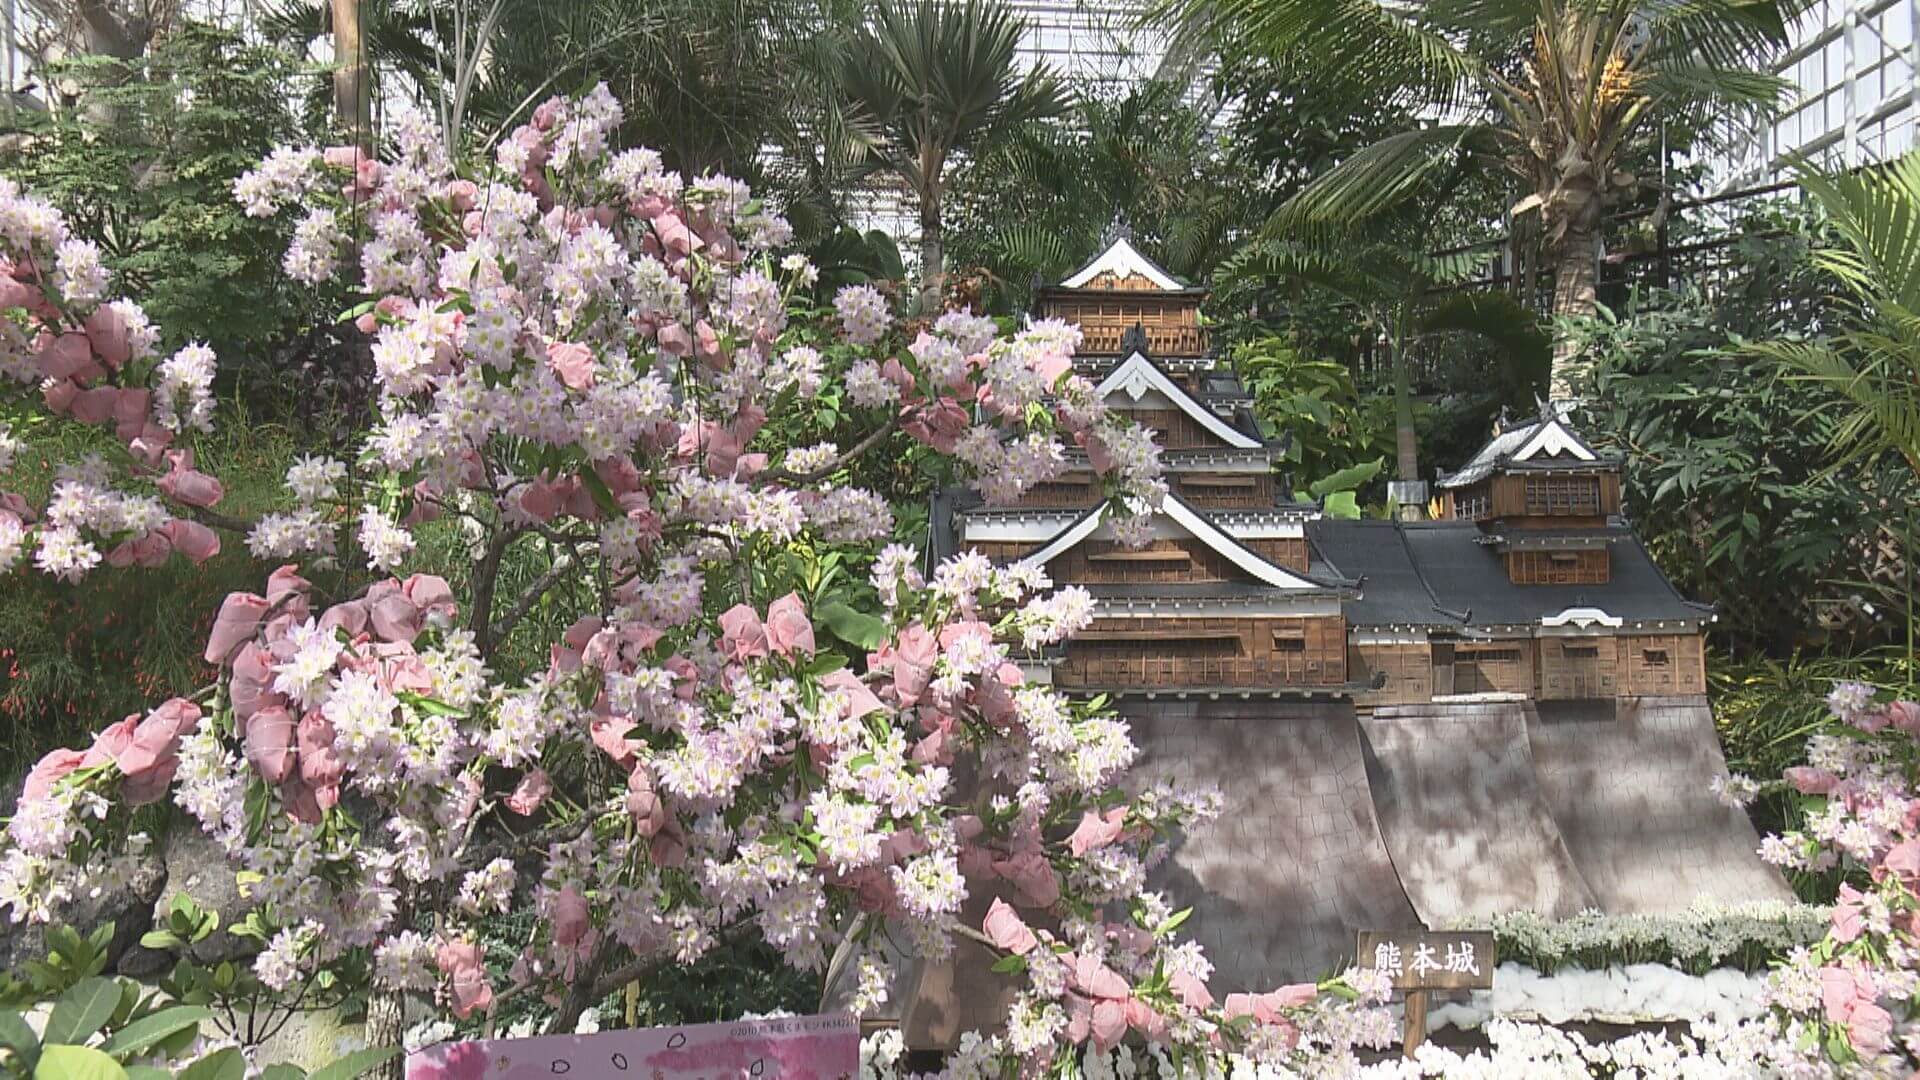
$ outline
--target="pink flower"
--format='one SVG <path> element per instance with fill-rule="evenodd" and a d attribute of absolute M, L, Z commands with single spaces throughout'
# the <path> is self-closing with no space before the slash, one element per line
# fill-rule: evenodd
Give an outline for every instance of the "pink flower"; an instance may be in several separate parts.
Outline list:
<path fill-rule="evenodd" d="M 245 723 L 243 745 L 245 757 L 267 783 L 274 785 L 282 784 L 292 772 L 295 761 L 296 721 L 282 704 L 257 710 Z"/>
<path fill-rule="evenodd" d="M 1837 901 L 1831 913 L 1832 935 L 1836 941 L 1844 943 L 1856 940 L 1864 930 L 1863 906 L 1866 896 L 1850 885 L 1843 883 L 1840 887 Z"/>
<path fill-rule="evenodd" d="M 48 797 L 58 782 L 83 765 L 87 757 L 87 752 L 73 749 L 61 748 L 50 752 L 37 763 L 26 778 L 20 798 L 21 803 L 37 801 Z"/>
<path fill-rule="evenodd" d="M 1091 1020 L 1091 1034 L 1096 1049 L 1103 1053 L 1120 1043 L 1128 1027 L 1126 1003 L 1122 1000 L 1104 1000 L 1093 1003 Z"/>
<path fill-rule="evenodd" d="M 674 825 L 674 819 L 657 790 L 650 769 L 640 764 L 629 774 L 626 807 L 635 820 L 637 833 L 643 837 L 655 837 Z"/>
<path fill-rule="evenodd" d="M 167 452 L 166 457 L 172 469 L 157 481 L 157 486 L 169 497 L 185 505 L 199 507 L 212 507 L 220 501 L 224 494 L 223 487 L 217 479 L 193 469 L 193 457 L 190 449 Z"/>
<path fill-rule="evenodd" d="M 851 719 L 860 719 L 873 712 L 884 711 L 886 707 L 861 679 L 845 668 L 839 668 L 819 678 L 819 684 L 822 689 L 843 694 L 848 703 L 844 716 Z"/>
<path fill-rule="evenodd" d="M 1839 967 L 1824 967 L 1819 973 L 1823 1009 L 1829 1020 L 1847 1027 L 1849 1043 L 1863 1056 L 1871 1057 L 1886 1047 L 1892 1024 L 1891 1015 L 1878 1005 L 1872 977 L 1863 970 Z"/>
<path fill-rule="evenodd" d="M 1920 840 L 1907 840 L 1897 845 L 1890 850 L 1882 861 L 1880 870 L 1896 875 L 1902 882 L 1911 889 L 1920 878 Z"/>
<path fill-rule="evenodd" d="M 585 345 L 567 342 L 554 342 L 547 347 L 547 364 L 566 387 L 576 390 L 587 390 L 595 384 L 597 365 L 592 351 Z"/>
<path fill-rule="evenodd" d="M 1826 770 L 1807 766 L 1797 766 L 1784 769 L 1783 777 L 1797 790 L 1804 794 L 1820 795 L 1830 793 L 1838 785 L 1838 777 Z"/>
<path fill-rule="evenodd" d="M 523 777 L 506 800 L 507 808 L 518 815 L 529 816 L 535 812 L 553 790 L 549 777 L 542 769 L 534 768 Z"/>
<path fill-rule="evenodd" d="M 128 362 L 132 356 L 130 330 L 122 312 L 113 305 L 103 304 L 95 309 L 85 320 L 85 332 L 93 351 L 110 369 L 117 370 Z"/>
<path fill-rule="evenodd" d="M 765 630 L 768 645 L 783 657 L 792 658 L 796 652 L 811 656 L 816 650 L 813 626 L 807 616 L 802 602 L 796 593 L 791 592 L 771 603 L 769 608 Z"/>
<path fill-rule="evenodd" d="M 1038 946 L 1038 938 L 1011 906 L 996 897 L 993 901 L 983 923 L 983 931 L 996 947 L 1015 955 L 1025 955 Z"/>
<path fill-rule="evenodd" d="M 164 534 L 174 549 L 196 565 L 202 564 L 220 552 L 221 546 L 218 536 L 209 528 L 197 522 L 176 518 L 166 523 L 159 531 Z"/>
<path fill-rule="evenodd" d="M 413 574 L 400 583 L 403 595 L 432 619 L 451 621 L 458 616 L 458 608 L 451 589 L 445 578 L 429 574 Z"/>
<path fill-rule="evenodd" d="M 269 603 L 265 598 L 254 594 L 235 592 L 226 597 L 216 616 L 204 658 L 209 663 L 226 666 L 237 649 L 253 637 L 268 609 Z"/>
<path fill-rule="evenodd" d="M 591 929 L 591 916 L 589 907 L 584 897 L 570 886 L 561 891 L 555 899 L 552 920 L 553 941 L 562 948 L 577 948 L 584 942 Z"/>
<path fill-rule="evenodd" d="M 1024 907 L 1048 908 L 1058 901 L 1061 895 L 1058 875 L 1043 854 L 1037 851 L 1025 851 L 1004 860 L 997 860 L 992 864 L 996 873 L 1013 884 Z"/>
<path fill-rule="evenodd" d="M 403 594 L 397 581 L 378 582 L 367 594 L 369 622 L 374 634 L 385 641 L 411 643 L 420 633 L 423 623 L 423 611 Z"/>
<path fill-rule="evenodd" d="M 938 642 L 922 625 L 915 623 L 903 630 L 893 644 L 883 647 L 876 657 L 878 664 L 891 670 L 896 701 L 902 707 L 910 707 L 918 702 L 927 687 L 939 649 Z"/>
<path fill-rule="evenodd" d="M 1893 727 L 1920 738 L 1920 703 L 1902 700 L 1891 703 L 1885 711 Z"/>
<path fill-rule="evenodd" d="M 1082 857 L 1089 851 L 1105 847 L 1121 837 L 1126 806 L 1118 806 L 1101 815 L 1091 811 L 1085 812 L 1080 822 L 1067 841 L 1070 850 L 1075 857 Z"/>
<path fill-rule="evenodd" d="M 1211 1007 L 1214 1003 L 1214 998 L 1202 980 L 1189 971 L 1177 970 L 1169 974 L 1169 987 L 1185 1007 L 1196 1010 L 1203 1010 Z"/>
<path fill-rule="evenodd" d="M 1069 963 L 1069 981 L 1076 989 L 1092 998 L 1124 999 L 1132 993 L 1124 978 L 1101 962 L 1097 956 L 1079 953 Z"/>
<path fill-rule="evenodd" d="M 445 943 L 436 950 L 436 965 L 450 980 L 450 989 L 455 1015 L 463 1020 L 477 1010 L 487 1009 L 492 1004 L 493 994 L 486 972 L 480 947 L 470 943 Z"/>
<path fill-rule="evenodd" d="M 723 631 L 721 652 L 730 659 L 741 662 L 757 657 L 767 657 L 769 653 L 767 633 L 757 613 L 749 606 L 743 603 L 734 605 L 720 616 L 719 623 Z"/>
<path fill-rule="evenodd" d="M 82 374 L 95 365 L 90 344 L 86 336 L 78 333 L 70 333 L 44 340 L 36 359 L 40 372 L 46 379 L 65 380 Z"/>
<path fill-rule="evenodd" d="M 338 783 L 344 775 L 345 769 L 333 747 L 335 732 L 332 724 L 320 711 L 310 711 L 301 718 L 296 729 L 296 741 L 299 753 L 300 778 L 312 791 L 321 809 L 330 809 L 338 800 Z"/>
<path fill-rule="evenodd" d="M 130 743 L 116 755 L 116 763 L 125 776 L 121 792 L 129 805 L 138 806 L 158 801 L 164 794 L 178 767 L 177 749 L 180 738 L 197 725 L 202 712 L 197 706 L 181 698 L 173 698 L 159 706 L 134 728 Z"/>
<path fill-rule="evenodd" d="M 1169 1035 L 1169 1025 L 1166 1017 L 1150 1004 L 1136 997 L 1129 997 L 1124 1004 L 1126 1018 L 1128 1026 L 1140 1032 L 1149 1043 L 1164 1043 Z M 1096 1018 L 1100 1007 L 1096 1006 Z"/>
<path fill-rule="evenodd" d="M 236 718 L 243 724 L 262 709 L 286 705 L 287 700 L 285 696 L 271 690 L 275 675 L 271 669 L 273 658 L 265 649 L 250 641 L 242 646 L 233 660 L 229 694 Z"/>

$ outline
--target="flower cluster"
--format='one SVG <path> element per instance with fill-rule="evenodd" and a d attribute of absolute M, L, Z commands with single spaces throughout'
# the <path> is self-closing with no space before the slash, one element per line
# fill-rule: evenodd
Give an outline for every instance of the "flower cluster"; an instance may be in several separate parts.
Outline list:
<path fill-rule="evenodd" d="M 1699 899 L 1685 911 L 1672 914 L 1607 915 L 1592 909 L 1558 921 L 1525 911 L 1474 921 L 1474 927 L 1493 931 L 1502 957 L 1519 960 L 1542 972 L 1551 972 L 1564 965 L 1577 964 L 1591 969 L 1629 963 L 1662 963 L 1696 973 L 1732 966 L 1749 971 L 1762 970 L 1794 949 L 1820 940 L 1828 926 L 1827 908 L 1762 900 L 1728 907 Z"/>
<path fill-rule="evenodd" d="M 281 149 L 234 187 L 250 215 L 300 208 L 285 270 L 300 281 L 347 279 L 367 294 L 355 317 L 371 343 L 378 408 L 347 461 L 303 457 L 287 472 L 291 506 L 239 527 L 257 557 L 298 560 L 220 605 L 204 653 L 216 683 L 41 762 L 0 845 L 0 906 L 39 920 L 87 874 L 141 845 L 128 808 L 171 796 L 248 876 L 263 945 L 254 973 L 271 989 L 363 971 L 379 993 L 429 995 L 456 1018 L 477 1022 L 512 994 L 543 1000 L 558 1031 L 641 970 L 693 962 L 730 939 L 755 935 L 800 970 L 842 972 L 852 1001 L 872 1006 L 889 994 L 899 950 L 941 958 L 960 948 L 1028 975 L 1003 1035 L 975 1044 L 978 1055 L 1068 1062 L 1063 1045 L 1123 1041 L 1277 1063 L 1391 1037 L 1390 1024 L 1321 990 L 1382 998 L 1369 979 L 1213 998 L 1207 961 L 1145 878 L 1169 831 L 1219 812 L 1217 795 L 1126 782 L 1135 751 L 1124 723 L 1030 681 L 1014 658 L 1086 626 L 1091 598 L 970 552 L 934 565 L 898 544 L 885 500 L 850 483 L 850 463 L 896 431 L 955 461 L 989 499 L 1013 500 L 1084 451 L 1123 513 L 1137 516 L 1165 494 L 1151 437 L 1100 406 L 1072 366 L 1073 328 L 1042 322 L 1003 338 L 990 319 L 953 311 L 906 335 L 878 290 L 850 287 L 817 319 L 807 260 L 778 252 L 791 231 L 733 178 L 676 176 L 649 150 L 613 150 L 622 107 L 604 89 L 544 103 L 471 171 L 458 171 L 419 118 L 398 118 L 390 161 L 350 148 Z M 166 502 L 205 511 L 221 494 L 181 444 L 209 424 L 212 359 L 196 348 L 152 364 L 152 329 L 129 303 L 99 304 L 103 282 L 44 203 L 0 190 L 6 371 L 40 385 L 52 411 L 115 427 L 128 460 L 71 466 L 42 515 L 10 495 L 0 502 L 0 553 L 30 545 L 50 573 L 211 552 L 193 518 L 168 517 Z M 768 408 L 834 384 L 871 434 L 801 449 L 778 445 Z M 450 516 L 476 553 L 467 594 L 421 568 L 423 528 Z M 490 965 L 481 938 L 506 912 L 530 920 L 508 969 Z M 536 635 L 533 611 L 567 630 L 536 646 L 544 664 L 502 663 L 501 642 Z M 509 594 L 500 566 L 511 557 L 545 569 Z M 1001 897 L 982 926 L 962 913 L 987 892 Z M 159 497 L 118 490 L 127 478 L 153 483 Z"/>

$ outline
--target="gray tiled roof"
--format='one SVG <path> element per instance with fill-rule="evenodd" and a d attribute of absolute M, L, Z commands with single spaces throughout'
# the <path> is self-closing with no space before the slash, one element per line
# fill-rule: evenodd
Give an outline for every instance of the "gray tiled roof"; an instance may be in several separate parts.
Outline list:
<path fill-rule="evenodd" d="M 1611 562 L 1610 582 L 1602 585 L 1515 585 L 1508 576 L 1503 559 L 1471 521 L 1416 522 L 1322 520 L 1310 523 L 1306 530 L 1319 558 L 1342 577 L 1359 579 L 1360 596 L 1346 605 L 1347 619 L 1355 626 L 1403 625 L 1436 627 L 1478 627 L 1532 624 L 1572 607 L 1593 606 L 1630 622 L 1700 620 L 1711 610 L 1680 597 L 1627 527 L 1590 531 L 1608 537 Z"/>

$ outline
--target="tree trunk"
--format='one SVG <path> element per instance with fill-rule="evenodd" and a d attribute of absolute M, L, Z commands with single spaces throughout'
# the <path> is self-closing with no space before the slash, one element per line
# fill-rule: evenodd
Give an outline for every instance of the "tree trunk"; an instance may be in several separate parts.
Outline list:
<path fill-rule="evenodd" d="M 943 234 L 940 209 L 940 197 L 937 191 L 930 191 L 922 194 L 920 201 L 921 219 L 921 310 L 923 315 L 936 316 L 942 308 L 944 292 L 944 263 Z"/>
<path fill-rule="evenodd" d="M 365 1043 L 372 1048 L 400 1047 L 405 1034 L 405 1008 L 404 993 L 376 988 L 368 999 L 365 1026 Z M 393 1058 L 372 1075 L 384 1080 L 403 1080 L 405 1054 Z"/>
<path fill-rule="evenodd" d="M 1598 310 L 1597 291 L 1598 256 L 1592 227 L 1571 227 L 1553 248 L 1555 275 L 1552 314 L 1555 320 L 1549 399 L 1554 402 L 1570 402 L 1575 399 L 1570 370 L 1578 357 L 1577 343 L 1560 321 L 1570 318 L 1589 318 Z"/>
<path fill-rule="evenodd" d="M 1405 482 L 1419 481 L 1417 440 L 1412 407 L 1410 366 L 1406 355 L 1405 316 L 1402 312 L 1395 315 L 1391 331 L 1392 367 L 1394 383 L 1394 401 L 1396 452 L 1396 479 Z"/>
<path fill-rule="evenodd" d="M 370 98 L 361 28 L 359 0 L 330 0 L 335 60 L 334 83 L 336 114 L 341 128 L 356 145 L 371 147 Z"/>

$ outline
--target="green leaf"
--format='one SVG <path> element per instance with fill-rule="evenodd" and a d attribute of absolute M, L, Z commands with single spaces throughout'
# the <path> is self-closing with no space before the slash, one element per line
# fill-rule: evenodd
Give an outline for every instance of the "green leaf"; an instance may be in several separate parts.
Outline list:
<path fill-rule="evenodd" d="M 401 1052 L 398 1047 L 362 1048 L 308 1075 L 307 1080 L 352 1080 L 389 1061 Z"/>
<path fill-rule="evenodd" d="M 863 649 L 874 649 L 886 638 L 886 623 L 879 618 L 857 611 L 843 602 L 835 601 L 820 606 L 815 613 L 833 634 L 848 643 Z"/>
<path fill-rule="evenodd" d="M 143 934 L 139 942 L 142 947 L 157 950 L 171 950 L 184 944 L 180 938 L 169 930 L 155 930 Z"/>
<path fill-rule="evenodd" d="M 1015 955 L 1008 955 L 995 962 L 991 969 L 994 973 L 1005 974 L 1011 974 L 1025 971 L 1028 965 L 1026 960 L 1023 956 Z"/>
<path fill-rule="evenodd" d="M 101 1051 L 87 1047 L 71 1045 L 49 1045 L 42 1054 L 33 1073 L 35 1080 L 126 1080 L 128 1074 L 120 1064 Z"/>
<path fill-rule="evenodd" d="M 1351 491 L 1340 491 L 1327 494 L 1323 501 L 1323 510 L 1329 517 L 1345 519 L 1359 519 L 1361 514 L 1355 493 Z"/>
<path fill-rule="evenodd" d="M 13 1050 L 25 1065 L 32 1066 L 38 1060 L 40 1053 L 40 1040 L 20 1013 L 10 1010 L 0 1011 L 0 1046 Z"/>
<path fill-rule="evenodd" d="M 1153 933 L 1154 937 L 1164 937 L 1180 927 L 1191 917 L 1193 909 L 1189 907 L 1174 913 L 1154 928 Z"/>
<path fill-rule="evenodd" d="M 1311 484 L 1308 492 L 1317 499 L 1333 493 L 1358 489 L 1375 478 L 1384 467 L 1386 461 L 1382 458 L 1344 468 Z"/>
<path fill-rule="evenodd" d="M 49 1017 L 42 1039 L 47 1044 L 84 1044 L 111 1016 L 121 997 L 121 987 L 114 979 L 94 977 L 80 982 L 64 994 L 55 1005 Z"/>
<path fill-rule="evenodd" d="M 147 1065 L 127 1065 L 123 1067 L 129 1080 L 173 1080 L 172 1071 Z"/>
<path fill-rule="evenodd" d="M 437 699 L 409 691 L 402 691 L 395 696 L 404 704 L 426 715 L 440 717 L 463 717 L 467 715 L 465 711 Z"/>
<path fill-rule="evenodd" d="M 595 504 L 611 518 L 618 519 L 625 516 L 625 511 L 619 504 L 608 486 L 592 467 L 582 467 L 578 474 Z"/>
<path fill-rule="evenodd" d="M 155 1044 L 178 1032 L 194 1026 L 211 1015 L 209 1009 L 199 1006 L 176 1006 L 159 1011 L 133 1022 L 116 1032 L 103 1044 L 102 1050 L 119 1059 L 140 1054 Z"/>
<path fill-rule="evenodd" d="M 304 1080 L 308 1076 L 304 1070 L 291 1064 L 282 1063 L 269 1066 L 262 1071 L 260 1080 Z"/>
<path fill-rule="evenodd" d="M 245 1080 L 246 1062 L 239 1048 L 229 1047 L 197 1060 L 178 1074 L 180 1080 Z"/>

